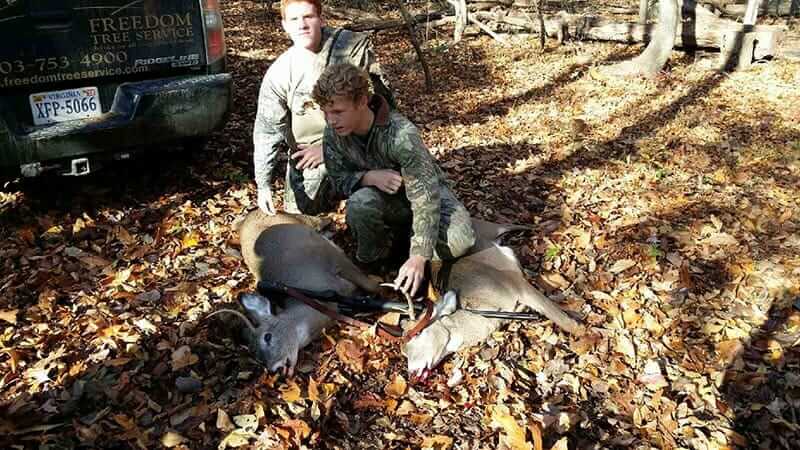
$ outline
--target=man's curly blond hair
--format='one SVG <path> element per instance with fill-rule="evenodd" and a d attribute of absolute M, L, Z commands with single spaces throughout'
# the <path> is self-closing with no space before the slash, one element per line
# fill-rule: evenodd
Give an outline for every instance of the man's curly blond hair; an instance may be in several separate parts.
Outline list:
<path fill-rule="evenodd" d="M 363 96 L 369 97 L 370 91 L 370 87 L 368 78 L 365 72 L 353 65 L 348 63 L 342 63 L 329 66 L 323 71 L 315 85 L 312 92 L 312 97 L 315 102 L 322 107 L 326 106 L 333 103 L 334 97 L 343 97 L 348 98 L 355 102 Z"/>

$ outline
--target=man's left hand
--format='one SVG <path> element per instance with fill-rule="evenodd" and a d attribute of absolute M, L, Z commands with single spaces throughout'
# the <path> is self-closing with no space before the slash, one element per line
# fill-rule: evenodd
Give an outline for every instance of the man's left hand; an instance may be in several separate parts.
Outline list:
<path fill-rule="evenodd" d="M 299 144 L 298 146 L 299 150 L 291 155 L 291 159 L 298 160 L 296 164 L 297 169 L 302 170 L 319 167 L 318 166 L 323 163 L 323 149 L 321 144 L 307 145 L 303 145 Z"/>
<path fill-rule="evenodd" d="M 426 258 L 416 255 L 412 255 L 401 267 L 398 272 L 398 275 L 394 282 L 395 286 L 412 297 L 414 296 L 422 283 L 424 277 L 426 261 Z"/>

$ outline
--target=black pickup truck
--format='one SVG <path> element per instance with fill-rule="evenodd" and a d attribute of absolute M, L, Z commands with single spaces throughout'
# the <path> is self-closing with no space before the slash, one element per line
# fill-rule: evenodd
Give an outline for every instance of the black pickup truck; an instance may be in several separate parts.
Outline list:
<path fill-rule="evenodd" d="M 36 176 L 46 171 L 68 175 L 85 175 L 109 160 L 129 158 L 135 151 L 166 142 L 197 142 L 224 124 L 230 108 L 232 83 L 231 75 L 225 72 L 225 44 L 218 0 L 0 0 L 0 174 L 9 175 Z"/>

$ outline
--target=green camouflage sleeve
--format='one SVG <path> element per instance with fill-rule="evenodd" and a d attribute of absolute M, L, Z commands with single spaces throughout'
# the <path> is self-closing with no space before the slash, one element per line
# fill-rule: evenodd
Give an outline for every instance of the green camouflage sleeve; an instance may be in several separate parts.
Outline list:
<path fill-rule="evenodd" d="M 285 93 L 282 93 L 274 79 L 274 71 L 269 69 L 263 80 L 260 88 L 255 122 L 253 132 L 253 139 L 254 151 L 253 155 L 255 179 L 256 183 L 259 188 L 269 187 L 271 175 L 275 167 L 277 154 L 281 143 L 285 141 L 290 130 L 289 111 Z"/>
<path fill-rule="evenodd" d="M 339 145 L 339 141 L 330 127 L 326 127 L 323 139 L 323 158 L 326 169 L 335 187 L 336 191 L 348 197 L 354 193 L 357 189 L 362 178 L 365 172 L 357 169 L 345 160 L 343 150 Z"/>
<path fill-rule="evenodd" d="M 411 204 L 412 216 L 412 227 L 413 235 L 411 239 L 410 254 L 424 257 L 428 259 L 432 258 L 437 239 L 440 219 L 440 205 L 441 201 L 438 170 L 434 159 L 422 141 L 418 131 L 412 123 L 408 122 L 398 131 L 391 149 L 387 149 L 390 157 L 400 164 L 407 197 Z"/>

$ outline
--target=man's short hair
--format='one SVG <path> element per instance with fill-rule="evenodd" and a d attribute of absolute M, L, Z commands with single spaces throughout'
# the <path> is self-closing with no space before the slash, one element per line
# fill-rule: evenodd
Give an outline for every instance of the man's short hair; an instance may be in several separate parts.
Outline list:
<path fill-rule="evenodd" d="M 323 107 L 333 102 L 334 97 L 343 97 L 348 98 L 355 102 L 363 96 L 369 97 L 370 91 L 369 79 L 367 75 L 364 71 L 353 65 L 348 63 L 342 63 L 329 66 L 323 71 L 315 85 L 312 92 L 312 98 L 319 105 Z"/>
<path fill-rule="evenodd" d="M 288 5 L 294 3 L 308 3 L 314 6 L 318 16 L 321 16 L 322 10 L 321 0 L 281 0 L 280 4 L 280 8 L 281 18 L 285 20 L 285 12 Z"/>

